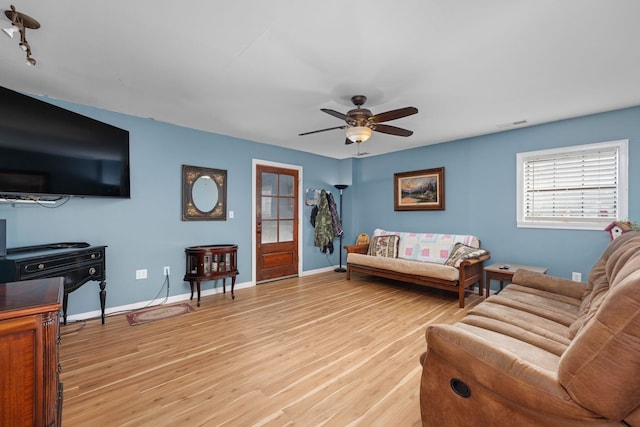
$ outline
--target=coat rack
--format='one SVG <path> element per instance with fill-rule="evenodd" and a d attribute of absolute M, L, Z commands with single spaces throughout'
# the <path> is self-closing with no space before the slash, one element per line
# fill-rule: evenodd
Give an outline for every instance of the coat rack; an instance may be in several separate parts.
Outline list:
<path fill-rule="evenodd" d="M 340 222 L 342 225 L 342 216 L 343 194 L 343 190 L 348 187 L 348 185 L 342 184 L 336 184 L 334 187 L 339 190 L 339 195 L 340 203 L 339 214 Z M 344 232 L 339 237 L 339 267 L 334 270 L 336 272 L 346 272 L 346 269 L 342 267 L 342 253 L 343 249 L 342 242 Z"/>

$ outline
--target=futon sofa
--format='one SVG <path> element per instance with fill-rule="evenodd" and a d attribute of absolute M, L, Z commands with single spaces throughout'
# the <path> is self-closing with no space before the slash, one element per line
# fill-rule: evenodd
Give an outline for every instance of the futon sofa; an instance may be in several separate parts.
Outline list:
<path fill-rule="evenodd" d="M 429 326 L 426 331 L 427 350 L 420 358 L 423 367 L 420 390 L 421 415 L 423 426 L 640 426 L 640 232 L 628 232 L 612 241 L 590 271 L 587 283 L 581 283 L 519 269 L 505 289 L 477 305 L 460 321 L 452 325 L 441 324 Z"/>
<path fill-rule="evenodd" d="M 401 232 L 375 229 L 369 244 L 344 246 L 347 252 L 346 278 L 350 281 L 352 272 L 358 272 L 411 283 L 457 292 L 460 308 L 465 306 L 465 291 L 477 283 L 481 295 L 484 287 L 483 270 L 483 262 L 490 257 L 488 251 L 481 249 L 479 239 L 471 235 Z"/>

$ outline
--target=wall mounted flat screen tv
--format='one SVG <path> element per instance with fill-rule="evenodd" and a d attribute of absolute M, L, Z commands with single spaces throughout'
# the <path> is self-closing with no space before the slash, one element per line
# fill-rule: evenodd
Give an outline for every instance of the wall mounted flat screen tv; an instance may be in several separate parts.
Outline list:
<path fill-rule="evenodd" d="M 112 197 L 129 198 L 130 194 L 129 132 L 113 126 L 2 87 L 0 87 L 0 197 L 12 198 L 62 196 Z"/>

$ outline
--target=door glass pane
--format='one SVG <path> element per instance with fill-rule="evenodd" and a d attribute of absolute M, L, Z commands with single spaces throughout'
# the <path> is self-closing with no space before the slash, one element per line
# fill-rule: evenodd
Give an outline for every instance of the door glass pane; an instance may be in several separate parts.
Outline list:
<path fill-rule="evenodd" d="M 280 208 L 279 213 L 279 219 L 293 219 L 293 199 L 291 198 L 280 198 L 279 201 Z"/>
<path fill-rule="evenodd" d="M 276 202 L 278 199 L 274 197 L 262 197 L 262 219 L 277 219 L 277 207 Z"/>
<path fill-rule="evenodd" d="M 262 173 L 262 195 L 277 195 L 277 189 L 278 175 L 271 173 Z"/>
<path fill-rule="evenodd" d="M 287 175 L 280 175 L 279 195 L 282 196 L 293 196 L 294 184 L 293 180 L 293 176 Z"/>
<path fill-rule="evenodd" d="M 292 221 L 280 221 L 279 234 L 279 241 L 281 242 L 292 241 L 293 239 L 293 226 L 294 222 Z"/>
<path fill-rule="evenodd" d="M 263 244 L 294 241 L 294 220 L 295 184 L 294 176 L 282 174 L 262 172 L 261 175 L 261 218 L 262 222 L 260 239 Z"/>
<path fill-rule="evenodd" d="M 261 241 L 263 244 L 268 243 L 273 243 L 277 242 L 277 221 L 268 221 L 262 223 Z"/>

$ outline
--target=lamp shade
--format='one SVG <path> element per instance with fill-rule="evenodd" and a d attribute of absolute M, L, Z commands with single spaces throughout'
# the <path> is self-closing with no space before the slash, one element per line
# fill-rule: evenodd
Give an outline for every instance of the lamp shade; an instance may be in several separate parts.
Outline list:
<path fill-rule="evenodd" d="M 364 126 L 355 126 L 346 129 L 346 136 L 350 141 L 358 143 L 364 142 L 368 140 L 372 134 L 372 130 L 368 127 Z"/>

